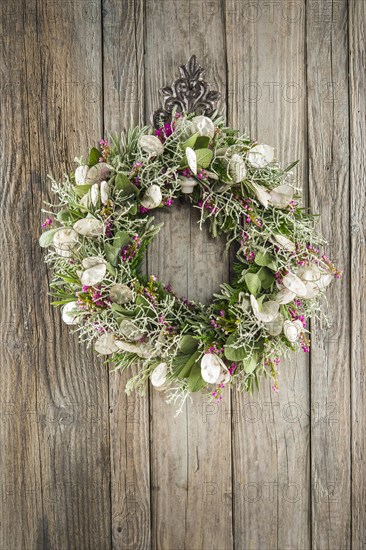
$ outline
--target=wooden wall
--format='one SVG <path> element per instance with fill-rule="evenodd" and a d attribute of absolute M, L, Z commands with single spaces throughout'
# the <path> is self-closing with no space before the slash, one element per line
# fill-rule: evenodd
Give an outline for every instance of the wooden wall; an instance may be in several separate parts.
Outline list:
<path fill-rule="evenodd" d="M 214 549 L 263 550 L 362 550 L 366 544 L 365 274 L 366 3 L 361 0 L 5 0 L 1 3 L 0 98 L 1 303 L 0 314 L 1 367 L 0 372 L 0 550 Z M 51 197 L 46 174 L 60 175 L 101 136 L 130 125 L 145 122 L 159 102 L 158 89 L 175 79 L 177 67 L 195 53 L 206 68 L 206 78 L 224 93 L 222 108 L 228 123 L 277 148 L 277 155 L 285 163 L 302 158 L 297 174 L 307 204 L 320 214 L 320 227 L 329 240 L 329 252 L 344 271 L 344 280 L 328 290 L 330 328 L 314 321 L 311 354 L 292 358 L 282 369 L 280 395 L 274 395 L 266 383 L 253 398 L 228 392 L 219 408 L 196 396 L 176 419 L 160 393 L 151 391 L 143 398 L 125 395 L 126 374 L 110 374 L 97 358 L 78 343 L 48 303 L 49 277 L 38 244 L 42 201 Z M 223 256 L 223 244 L 198 231 L 196 214 L 186 206 L 158 216 L 166 226 L 147 253 L 147 270 L 175 287 L 181 295 L 207 301 L 221 282 L 229 279 L 230 259 Z"/>

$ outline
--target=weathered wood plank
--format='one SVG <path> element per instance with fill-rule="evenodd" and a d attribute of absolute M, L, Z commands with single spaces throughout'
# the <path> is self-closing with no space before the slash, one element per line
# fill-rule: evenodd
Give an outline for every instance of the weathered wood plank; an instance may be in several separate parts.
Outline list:
<path fill-rule="evenodd" d="M 10 193 L 5 195 L 14 240 L 19 243 L 7 260 L 9 267 L 17 261 L 16 250 L 24 248 L 26 257 L 25 268 L 19 265 L 19 288 L 12 275 L 11 286 L 6 292 L 13 302 L 8 302 L 18 327 L 28 326 L 33 335 L 28 340 L 28 356 L 14 354 L 15 364 L 9 361 L 6 371 L 13 383 L 9 399 L 14 400 L 21 411 L 34 406 L 33 416 L 26 415 L 21 439 L 10 445 L 8 461 L 13 460 L 19 470 L 19 480 L 26 476 L 23 491 L 34 485 L 31 499 L 24 499 L 24 494 L 17 494 L 18 521 L 13 518 L 12 532 L 6 542 L 5 548 L 110 548 L 110 476 L 108 414 L 108 373 L 91 350 L 87 351 L 61 322 L 59 312 L 54 312 L 49 303 L 47 273 L 37 241 L 39 233 L 42 201 L 50 196 L 46 173 L 62 178 L 63 172 L 72 168 L 75 154 L 86 153 L 88 148 L 101 133 L 101 51 L 100 44 L 101 22 L 100 2 L 89 1 L 56 3 L 50 0 L 40 3 L 35 1 L 19 2 L 17 10 L 12 3 L 5 3 L 14 22 L 8 21 L 5 31 L 14 45 L 14 23 L 18 26 L 24 50 L 18 49 L 18 64 L 10 57 L 8 67 L 14 63 L 10 78 L 15 78 L 14 69 L 18 66 L 21 71 L 22 85 L 10 110 L 15 116 L 11 126 L 22 128 L 21 120 L 22 112 L 27 133 L 23 159 L 20 148 L 6 151 L 5 163 Z M 29 365 L 20 371 L 20 357 Z M 12 169 L 8 159 L 19 159 Z M 8 480 L 12 482 L 15 469 L 10 471 Z M 15 128 L 8 127 L 5 133 L 11 135 Z M 23 384 L 28 374 L 30 387 Z M 33 522 L 38 524 L 36 537 Z M 18 350 L 22 350 L 23 343 L 18 343 Z M 8 145 L 16 142 L 9 138 Z M 18 104 L 22 107 L 18 115 Z"/>
<path fill-rule="evenodd" d="M 262 383 L 261 392 L 251 397 L 233 394 L 233 484 L 235 545 L 239 548 L 249 548 L 257 550 L 279 548 L 285 550 L 310 548 L 309 501 L 309 382 L 307 357 L 296 356 L 281 367 L 279 396 L 270 391 L 270 384 Z M 252 3 L 229 0 L 226 5 L 228 69 L 228 101 L 229 123 L 247 133 L 260 142 L 275 145 L 278 158 L 285 164 L 301 157 L 302 163 L 297 172 L 300 187 L 305 183 L 306 150 L 305 89 L 305 2 Z"/>
<path fill-rule="evenodd" d="M 207 403 L 199 396 L 186 405 L 180 417 L 173 418 L 174 409 L 165 405 L 164 396 L 155 392 L 151 392 L 152 403 L 151 407 L 152 415 L 151 427 L 153 548 L 232 548 L 231 523 L 231 495 L 221 498 L 222 484 L 228 492 L 231 488 L 231 461 L 230 424 L 221 422 L 218 414 L 206 414 Z M 178 65 L 186 62 L 194 52 L 202 66 L 207 60 L 208 72 L 207 76 L 216 87 L 225 92 L 224 26 L 221 2 L 217 1 L 208 3 L 195 1 L 188 3 L 170 2 L 146 3 L 146 75 L 147 115 L 159 104 L 158 89 L 176 78 Z M 165 221 L 165 227 L 150 249 L 148 256 L 149 271 L 165 282 L 171 282 L 178 294 L 208 302 L 220 283 L 228 278 L 228 263 L 222 262 L 223 243 L 216 242 L 208 236 L 207 230 L 199 233 L 196 215 L 188 205 L 184 204 L 167 213 L 158 214 L 159 220 Z M 164 41 L 156 30 L 161 24 L 163 20 Z M 182 22 L 177 35 L 178 20 Z"/>
<path fill-rule="evenodd" d="M 307 85 L 309 172 L 309 201 L 312 211 L 321 213 L 319 228 L 329 241 L 326 252 L 344 271 L 345 282 L 349 279 L 349 135 L 347 2 L 338 0 L 324 5 L 314 1 L 307 4 Z M 350 497 L 350 313 L 350 301 L 348 284 L 332 284 L 327 293 L 328 303 L 326 307 L 330 322 L 330 328 L 323 327 L 316 321 L 312 321 L 311 376 L 311 474 L 312 496 L 312 546 L 317 549 L 350 548 L 350 524 L 351 520 Z"/>
<path fill-rule="evenodd" d="M 365 65 L 366 61 L 366 3 L 356 0 L 350 0 L 349 5 L 349 52 L 350 116 L 350 192 L 351 208 L 350 212 L 351 240 L 351 274 L 350 278 L 352 327 L 351 338 L 351 380 L 352 464 L 352 548 L 364 548 L 366 540 L 365 530 L 366 520 L 365 506 L 366 484 L 366 465 L 365 412 L 366 408 L 365 385 L 365 371 L 366 359 L 365 352 L 366 328 L 365 307 L 365 282 L 366 260 L 365 246 L 366 238 L 365 215 L 365 184 L 366 162 L 364 143 L 366 139 L 365 109 L 366 99 L 365 95 L 366 85 Z M 345 216 L 345 205 L 342 205 L 342 215 Z"/>
<path fill-rule="evenodd" d="M 32 226 L 38 227 L 38 209 L 26 216 L 27 204 L 32 204 L 32 193 L 34 189 L 30 142 L 29 106 L 26 45 L 24 41 L 14 40 L 14 33 L 20 36 L 24 28 L 24 6 L 20 4 L 16 13 L 10 2 L 3 2 L 0 9 L 1 48 L 0 59 L 0 100 L 1 156 L 0 160 L 1 190 L 0 196 L 1 214 L 0 224 L 2 237 L 0 246 L 1 262 L 1 283 L 0 334 L 1 348 L 0 385 L 0 409 L 1 413 L 0 432 L 0 462 L 1 482 L 0 511 L 0 548 L 34 548 L 43 541 L 43 508 L 37 408 L 37 372 L 36 367 L 38 360 L 36 321 L 32 281 L 35 274 L 32 259 L 34 233 L 30 234 Z"/>
<path fill-rule="evenodd" d="M 134 394 L 128 397 L 125 392 L 126 381 L 137 372 L 137 367 L 126 373 L 110 373 L 110 425 L 112 542 L 115 549 L 123 548 L 146 549 L 150 547 L 150 475 L 149 452 L 149 409 L 148 396 L 144 397 Z M 127 128 L 143 122 L 144 99 L 143 58 L 143 2 L 132 0 L 120 2 L 105 0 L 103 4 L 104 114 L 106 135 L 111 132 L 120 133 L 123 127 Z M 126 35 L 132 39 L 126 41 Z"/>

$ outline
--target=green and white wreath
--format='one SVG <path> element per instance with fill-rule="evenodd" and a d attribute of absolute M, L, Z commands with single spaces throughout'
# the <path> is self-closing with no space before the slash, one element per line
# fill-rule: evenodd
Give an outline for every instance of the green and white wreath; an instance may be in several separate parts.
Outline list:
<path fill-rule="evenodd" d="M 251 393 L 258 387 L 260 376 L 273 378 L 273 390 L 277 391 L 280 358 L 295 350 L 309 351 L 307 321 L 311 316 L 321 317 L 324 290 L 330 282 L 341 275 L 326 255 L 318 251 L 326 243 L 314 228 L 315 217 L 299 204 L 300 193 L 294 184 L 293 165 L 283 169 L 275 159 L 273 147 L 254 142 L 225 125 L 222 118 L 175 113 L 171 122 L 156 130 L 150 127 L 135 128 L 92 149 L 87 160 L 77 158 L 78 167 L 60 183 L 52 179 L 52 189 L 58 198 L 57 204 L 46 206 L 47 219 L 41 225 L 48 228 L 40 238 L 40 245 L 49 249 L 45 260 L 53 269 L 51 288 L 55 306 L 61 306 L 64 323 L 74 326 L 82 341 L 94 346 L 95 351 L 108 359 L 115 371 L 138 363 L 138 373 L 128 381 L 126 391 L 138 388 L 143 391 L 147 378 L 157 390 L 166 390 L 168 401 L 184 400 L 192 392 L 202 391 L 216 400 L 221 400 L 223 389 L 229 383 Z M 169 286 L 165 286 L 153 275 L 145 276 L 141 268 L 147 246 L 160 229 L 151 213 L 158 208 L 172 208 L 184 195 L 200 213 L 200 224 L 207 223 L 214 238 L 225 234 L 228 247 L 236 245 L 235 275 L 230 284 L 223 284 L 209 306 L 177 297 Z"/>

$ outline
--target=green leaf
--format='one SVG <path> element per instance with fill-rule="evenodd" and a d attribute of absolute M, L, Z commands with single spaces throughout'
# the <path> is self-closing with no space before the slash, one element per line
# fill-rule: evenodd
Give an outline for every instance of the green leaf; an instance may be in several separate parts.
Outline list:
<path fill-rule="evenodd" d="M 84 185 L 76 185 L 74 188 L 75 194 L 80 198 L 81 198 L 88 193 L 92 186 L 91 184 L 86 184 Z"/>
<path fill-rule="evenodd" d="M 39 245 L 44 248 L 46 248 L 51 245 L 53 244 L 53 240 L 54 234 L 61 228 L 55 228 L 45 232 L 40 236 L 39 241 Z"/>
<path fill-rule="evenodd" d="M 184 150 L 185 151 L 187 147 L 193 148 L 196 142 L 197 138 L 199 138 L 199 134 L 198 132 L 194 134 L 189 138 L 189 139 L 182 144 L 182 147 Z"/>
<path fill-rule="evenodd" d="M 194 147 L 195 150 L 202 149 L 207 149 L 208 146 L 210 142 L 210 138 L 207 136 L 199 136 L 196 140 Z"/>
<path fill-rule="evenodd" d="M 259 277 L 261 282 L 262 288 L 266 290 L 266 289 L 270 288 L 273 283 L 275 279 L 274 275 L 270 269 L 266 267 L 261 267 L 261 268 L 257 273 L 258 277 Z"/>
<path fill-rule="evenodd" d="M 130 243 L 131 239 L 131 236 L 126 232 L 122 231 L 118 231 L 115 236 L 113 242 L 113 246 L 115 247 L 122 248 L 126 246 Z"/>
<path fill-rule="evenodd" d="M 184 335 L 180 341 L 179 346 L 180 351 L 184 354 L 189 355 L 193 354 L 197 349 L 199 344 L 197 340 L 192 336 L 187 334 L 188 335 Z"/>
<path fill-rule="evenodd" d="M 245 282 L 247 287 L 249 291 L 252 295 L 256 296 L 257 294 L 260 290 L 262 285 L 261 284 L 261 280 L 257 274 L 253 273 L 246 273 L 244 277 Z"/>
<path fill-rule="evenodd" d="M 192 368 L 189 375 L 188 382 L 188 389 L 192 392 L 196 392 L 200 390 L 208 384 L 202 379 L 200 366 L 196 363 Z"/>
<path fill-rule="evenodd" d="M 84 216 L 74 211 L 70 211 L 70 210 L 65 209 L 60 211 L 59 211 L 57 215 L 57 219 L 61 222 L 65 223 L 66 222 L 74 222 L 80 219 Z"/>
<path fill-rule="evenodd" d="M 98 164 L 101 155 L 99 150 L 94 147 L 90 150 L 88 161 L 88 164 L 89 168 Z"/>
<path fill-rule="evenodd" d="M 107 259 L 110 264 L 114 267 L 117 267 L 119 257 L 120 249 L 116 248 L 111 244 L 109 243 L 105 243 L 104 247 L 104 251 Z"/>
<path fill-rule="evenodd" d="M 268 266 L 272 263 L 274 262 L 275 258 L 267 251 L 263 252 L 259 251 L 256 255 L 255 260 L 256 265 L 261 266 Z"/>
<path fill-rule="evenodd" d="M 258 354 L 259 353 L 255 352 L 251 356 L 243 359 L 243 361 L 244 371 L 249 374 L 253 372 L 255 369 L 257 365 L 258 361 Z"/>
<path fill-rule="evenodd" d="M 295 166 L 296 167 L 299 162 L 299 160 L 298 160 L 294 162 L 284 169 L 284 172 L 288 172 L 292 170 Z"/>
<path fill-rule="evenodd" d="M 191 369 L 196 362 L 201 352 L 197 351 L 191 355 L 188 355 L 179 353 L 179 355 L 186 358 L 186 359 L 183 363 L 183 359 L 182 358 L 183 367 L 180 371 L 177 378 L 181 379 L 189 377 Z"/>
<path fill-rule="evenodd" d="M 209 149 L 205 148 L 203 149 L 198 149 L 195 151 L 197 160 L 197 165 L 198 165 L 203 168 L 208 168 L 211 162 L 213 155 L 213 151 Z"/>
<path fill-rule="evenodd" d="M 232 347 L 237 344 L 237 340 L 238 338 L 237 333 L 232 333 L 228 338 L 224 347 L 224 351 L 226 359 L 230 361 L 240 361 L 245 358 L 247 354 L 247 350 L 245 346 L 241 347 Z"/>
<path fill-rule="evenodd" d="M 116 176 L 115 181 L 115 185 L 117 190 L 121 192 L 119 194 L 123 199 L 123 197 L 127 197 L 133 195 L 138 196 L 140 191 L 139 190 L 129 179 L 125 174 L 119 173 Z"/>

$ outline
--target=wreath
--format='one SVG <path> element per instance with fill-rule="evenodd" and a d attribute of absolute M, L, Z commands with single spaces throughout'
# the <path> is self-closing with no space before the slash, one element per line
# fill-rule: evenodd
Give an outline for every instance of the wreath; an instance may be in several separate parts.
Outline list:
<path fill-rule="evenodd" d="M 324 290 L 334 277 L 341 275 L 327 256 L 318 251 L 326 243 L 314 228 L 314 216 L 300 205 L 300 192 L 294 184 L 293 169 L 297 162 L 283 169 L 275 159 L 273 147 L 255 142 L 225 126 L 222 118 L 174 112 L 171 120 L 158 128 L 138 127 L 111 138 L 111 143 L 101 140 L 98 148 L 92 148 L 87 159 L 77 158 L 78 167 L 60 183 L 51 178 L 53 190 L 59 201 L 45 210 L 48 216 L 42 225 L 49 228 L 40 236 L 40 246 L 49 248 L 45 260 L 54 269 L 50 292 L 54 298 L 53 305 L 62 307 L 62 320 L 69 325 L 74 325 L 81 339 L 110 361 L 113 370 L 125 369 L 138 362 L 138 374 L 128 381 L 126 391 L 144 387 L 147 378 L 156 389 L 168 391 L 168 400 L 185 399 L 190 393 L 202 390 L 216 400 L 221 400 L 223 388 L 230 383 L 250 393 L 258 387 L 261 375 L 273 378 L 273 390 L 277 392 L 280 358 L 295 350 L 309 351 L 307 320 L 312 316 L 321 316 Z M 235 275 L 230 284 L 222 284 L 209 306 L 178 297 L 169 286 L 165 286 L 153 275 L 147 276 L 140 270 L 146 249 L 161 227 L 151 214 L 157 208 L 170 209 L 184 197 L 200 212 L 200 225 L 207 223 L 214 238 L 225 234 L 227 247 L 236 246 Z"/>

